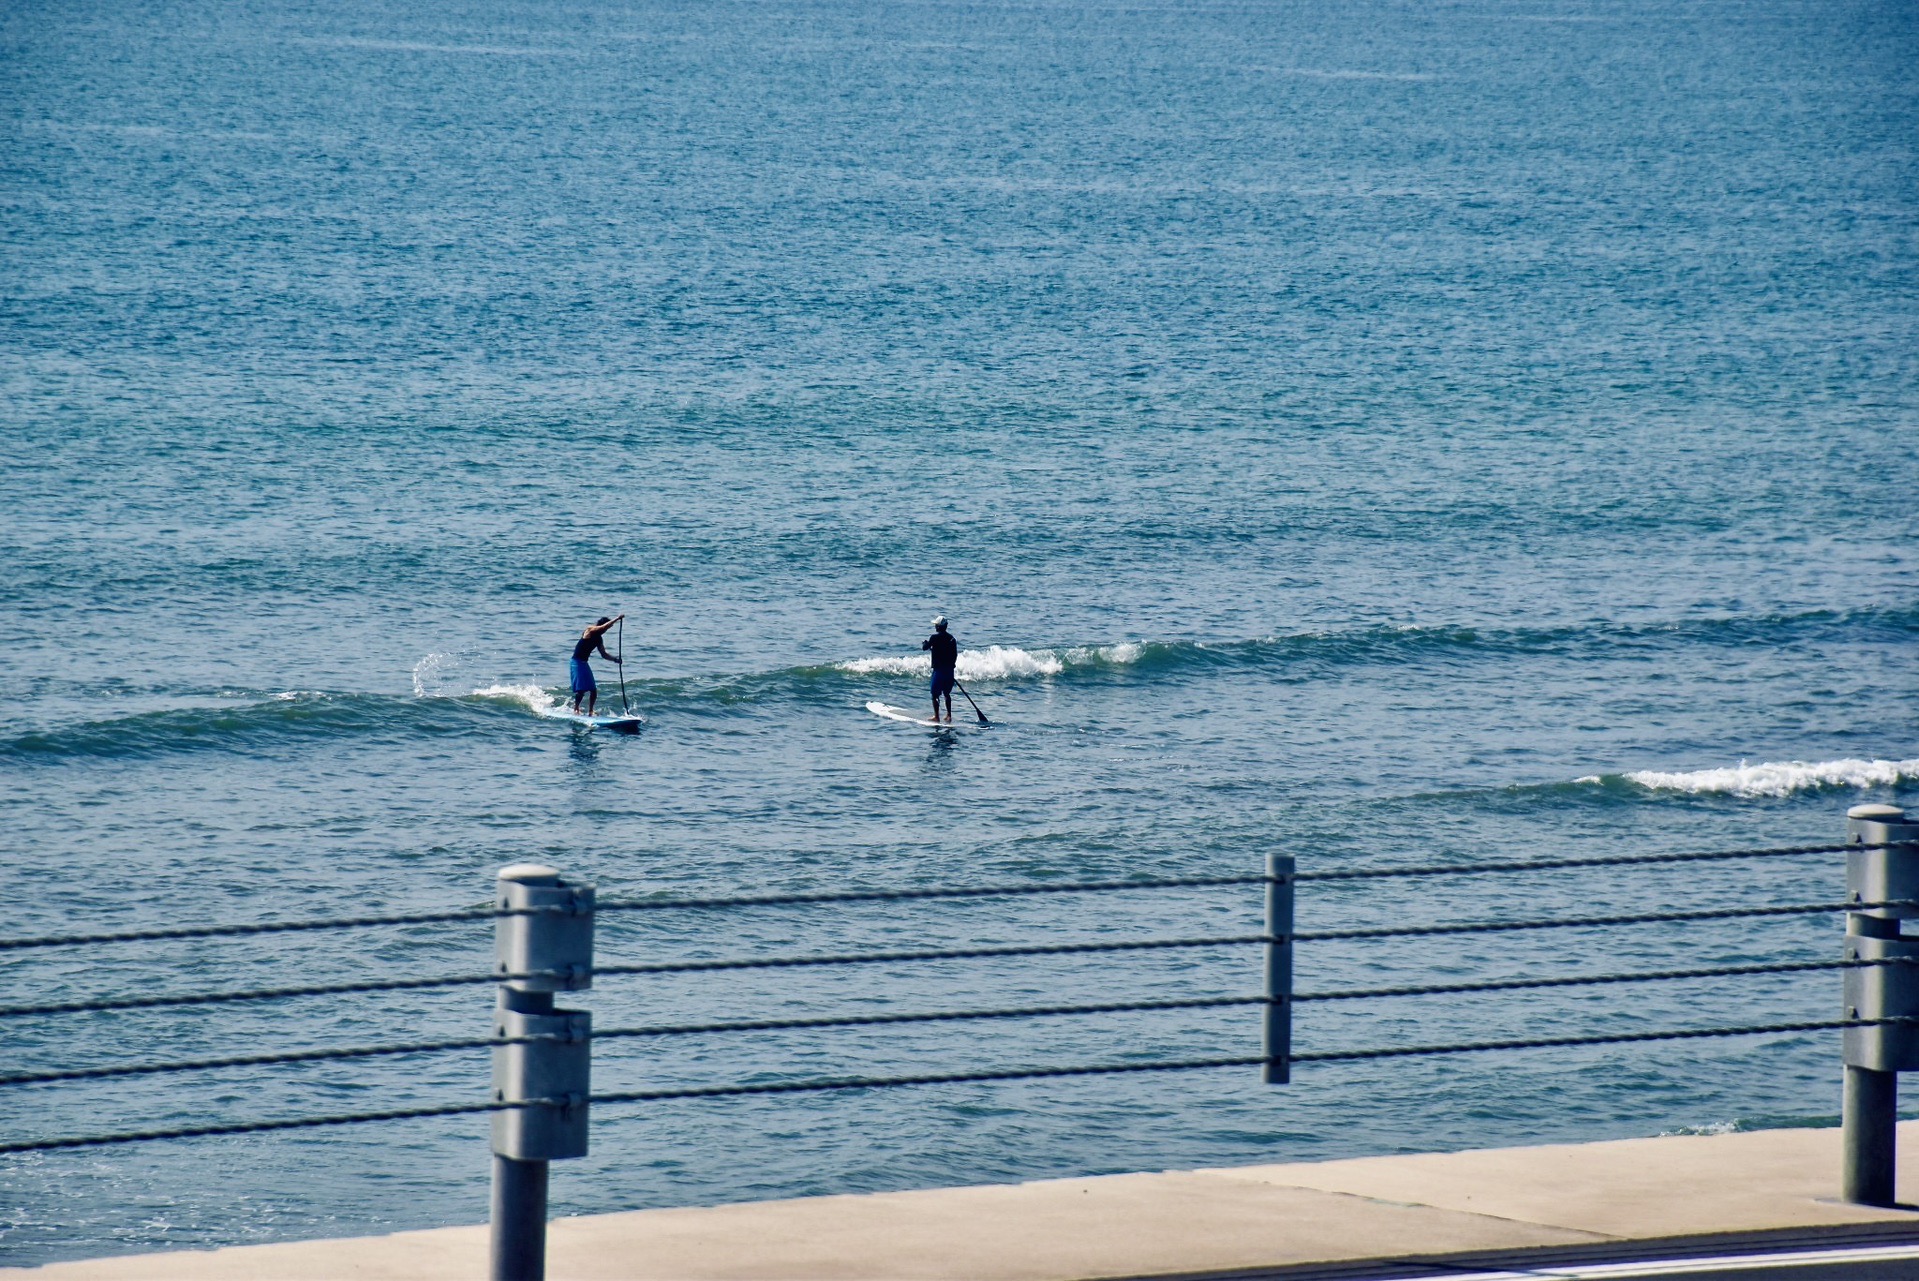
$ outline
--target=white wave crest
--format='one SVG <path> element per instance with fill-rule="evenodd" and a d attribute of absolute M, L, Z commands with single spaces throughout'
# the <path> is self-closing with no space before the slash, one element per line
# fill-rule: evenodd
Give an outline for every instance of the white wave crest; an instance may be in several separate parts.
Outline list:
<path fill-rule="evenodd" d="M 961 680 L 992 680 L 1059 674 L 1066 665 L 1053 650 L 1028 651 L 1017 647 L 1004 647 L 995 645 L 982 650 L 962 650 L 958 658 L 957 673 Z M 930 656 L 924 653 L 906 656 L 883 656 L 854 660 L 836 665 L 840 670 L 855 674 L 876 674 L 929 675 L 931 670 Z"/>
<path fill-rule="evenodd" d="M 1799 791 L 1824 787 L 1861 788 L 1892 785 L 1907 780 L 1919 780 L 1919 760 L 1843 759 L 1823 762 L 1764 763 L 1686 772 L 1634 771 L 1623 776 L 1629 781 L 1652 790 L 1680 791 L 1692 794 L 1727 794 L 1740 797 L 1783 797 Z"/>
<path fill-rule="evenodd" d="M 1143 643 L 1130 642 L 1106 646 L 1084 646 L 1062 650 L 1046 649 L 1028 650 L 1017 647 L 995 645 L 979 650 L 963 650 L 958 658 L 957 673 L 961 680 L 998 680 L 1057 675 L 1068 668 L 1101 665 L 1123 665 L 1137 662 L 1146 651 Z M 930 675 L 930 657 L 925 654 L 898 656 L 879 656 L 848 661 L 836 665 L 839 670 L 854 674 Z"/>
<path fill-rule="evenodd" d="M 537 715 L 545 717 L 560 717 L 566 714 L 566 707 L 545 689 L 533 684 L 514 685 L 508 684 L 498 684 L 471 691 L 471 697 L 501 699 L 516 702 L 526 707 Z"/>
<path fill-rule="evenodd" d="M 1066 651 L 1065 658 L 1069 666 L 1108 665 L 1128 665 L 1138 662 L 1145 652 L 1145 644 L 1140 642 L 1126 642 L 1107 646 L 1076 647 Z"/>

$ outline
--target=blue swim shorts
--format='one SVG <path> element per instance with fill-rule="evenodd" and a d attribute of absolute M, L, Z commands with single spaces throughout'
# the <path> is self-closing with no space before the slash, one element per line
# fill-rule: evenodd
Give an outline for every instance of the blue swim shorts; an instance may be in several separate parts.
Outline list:
<path fill-rule="evenodd" d="M 573 693 L 578 694 L 597 692 L 597 686 L 589 663 L 583 660 L 575 659 L 570 660 L 571 688 Z"/>
<path fill-rule="evenodd" d="M 956 683 L 956 673 L 950 670 L 946 671 L 934 670 L 931 679 L 931 693 L 934 698 L 938 698 L 944 694 L 950 698 L 950 693 Z"/>

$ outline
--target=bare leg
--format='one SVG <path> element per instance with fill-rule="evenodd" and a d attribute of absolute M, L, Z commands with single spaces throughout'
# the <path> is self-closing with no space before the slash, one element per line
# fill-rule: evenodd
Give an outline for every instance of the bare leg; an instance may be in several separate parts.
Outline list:
<path fill-rule="evenodd" d="M 588 705 L 587 714 L 590 718 L 595 712 L 597 703 L 597 690 L 588 693 Z"/>

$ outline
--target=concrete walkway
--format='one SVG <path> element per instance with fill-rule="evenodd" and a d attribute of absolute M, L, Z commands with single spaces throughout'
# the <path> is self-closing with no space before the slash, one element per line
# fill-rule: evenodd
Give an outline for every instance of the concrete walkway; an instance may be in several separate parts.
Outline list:
<path fill-rule="evenodd" d="M 645 1211 L 558 1220 L 550 1228 L 549 1273 L 554 1281 L 769 1279 L 773 1281 L 1063 1281 L 1086 1278 L 1369 1275 L 1355 1263 L 1449 1256 L 1454 1267 L 1481 1260 L 1513 1266 L 1512 1251 L 1541 1251 L 1541 1258 L 1604 1255 L 1630 1242 L 1749 1244 L 1770 1238 L 1797 1243 L 1919 1237 L 1919 1213 L 1838 1204 L 1839 1131 L 1800 1129 L 1046 1181 L 1034 1183 Z M 50 1281 L 389 1281 L 468 1281 L 486 1275 L 486 1228 L 463 1227 L 363 1238 L 126 1257 L 0 1271 Z M 1919 1176 L 1919 1122 L 1901 1125 L 1901 1187 Z M 1371 1275 L 1431 1275 L 1419 1269 L 1374 1267 Z"/>

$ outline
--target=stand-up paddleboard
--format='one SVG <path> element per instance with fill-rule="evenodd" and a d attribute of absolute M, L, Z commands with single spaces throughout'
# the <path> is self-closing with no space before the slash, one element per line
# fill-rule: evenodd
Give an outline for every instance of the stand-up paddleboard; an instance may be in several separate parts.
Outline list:
<path fill-rule="evenodd" d="M 898 722 L 931 728 L 950 729 L 966 728 L 972 723 L 955 720 L 951 722 L 930 719 L 898 707 L 875 701 L 870 701 L 865 704 L 867 710 L 878 716 Z"/>
<path fill-rule="evenodd" d="M 620 733 L 637 734 L 646 721 L 640 715 L 617 715 L 576 713 L 569 709 L 562 709 L 553 713 L 556 717 L 598 729 L 605 729 Z"/>

